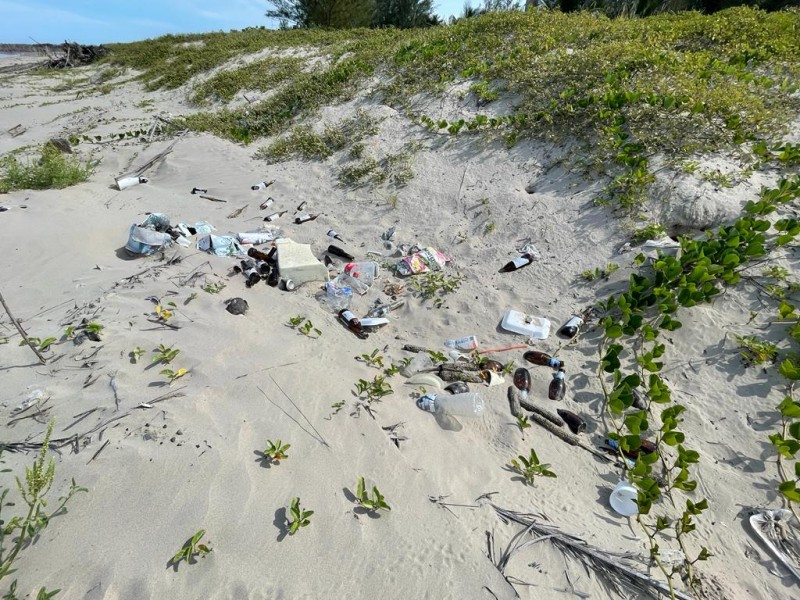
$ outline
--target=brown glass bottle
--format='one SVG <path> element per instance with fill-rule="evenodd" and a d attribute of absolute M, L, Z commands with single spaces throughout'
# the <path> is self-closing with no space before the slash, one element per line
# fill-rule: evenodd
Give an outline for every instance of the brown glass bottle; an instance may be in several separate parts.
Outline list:
<path fill-rule="evenodd" d="M 337 246 L 332 244 L 328 246 L 327 253 L 343 258 L 349 261 L 354 260 L 354 256 Z"/>
<path fill-rule="evenodd" d="M 557 413 L 566 423 L 574 435 L 585 431 L 587 426 L 585 421 L 575 413 L 564 409 L 557 409 Z"/>
<path fill-rule="evenodd" d="M 279 212 L 268 215 L 268 216 L 264 217 L 263 221 L 271 222 L 276 220 L 288 212 L 288 211 L 284 210 Z"/>
<path fill-rule="evenodd" d="M 519 368 L 514 372 L 513 379 L 514 385 L 520 393 L 520 397 L 526 400 L 531 388 L 531 380 L 529 371 L 525 368 Z"/>
<path fill-rule="evenodd" d="M 338 316 L 341 322 L 360 339 L 367 339 L 368 335 L 364 330 L 358 318 L 348 310 L 344 309 L 338 312 Z"/>
<path fill-rule="evenodd" d="M 257 260 L 268 262 L 270 262 L 271 258 L 272 252 L 268 254 L 261 251 L 255 248 L 249 248 L 247 252 L 248 256 Z"/>
<path fill-rule="evenodd" d="M 565 372 L 563 368 L 560 368 L 554 375 L 549 387 L 548 397 L 552 400 L 563 400 L 566 391 Z"/>
<path fill-rule="evenodd" d="M 526 253 L 513 260 L 509 262 L 501 268 L 498 272 L 501 273 L 513 272 L 514 271 L 530 265 L 534 259 L 533 255 L 529 253 Z"/>
<path fill-rule="evenodd" d="M 549 366 L 555 369 L 559 369 L 564 367 L 564 363 L 548 354 L 540 351 L 533 350 L 523 353 L 523 359 L 533 364 L 543 366 Z"/>
<path fill-rule="evenodd" d="M 317 219 L 319 215 L 304 213 L 294 218 L 294 221 L 296 224 L 300 224 L 311 221 Z"/>

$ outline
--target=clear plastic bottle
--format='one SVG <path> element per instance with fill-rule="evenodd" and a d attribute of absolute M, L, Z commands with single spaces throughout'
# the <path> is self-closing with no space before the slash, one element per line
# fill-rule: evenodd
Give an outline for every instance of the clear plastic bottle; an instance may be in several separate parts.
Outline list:
<path fill-rule="evenodd" d="M 440 394 L 427 394 L 421 397 L 417 400 L 417 404 L 420 409 L 437 414 L 444 414 L 454 416 L 479 417 L 483 414 L 485 407 L 483 400 L 479 394 L 475 392 L 469 392 L 452 395 Z"/>
<path fill-rule="evenodd" d="M 370 286 L 374 280 L 378 278 L 379 271 L 380 267 L 375 261 L 366 261 L 362 262 L 352 262 L 345 265 L 343 271 L 353 278 L 359 279 L 364 282 L 367 286 Z"/>

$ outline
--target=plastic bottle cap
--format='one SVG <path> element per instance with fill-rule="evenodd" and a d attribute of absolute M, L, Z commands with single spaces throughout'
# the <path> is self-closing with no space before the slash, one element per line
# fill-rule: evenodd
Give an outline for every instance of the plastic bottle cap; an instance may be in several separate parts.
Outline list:
<path fill-rule="evenodd" d="M 609 501 L 611 506 L 618 514 L 628 517 L 635 515 L 639 513 L 639 507 L 637 503 L 638 493 L 635 487 L 627 481 L 621 480 L 615 487 L 610 496 Z"/>
<path fill-rule="evenodd" d="M 435 402 L 436 394 L 427 394 L 420 397 L 417 401 L 417 406 L 423 410 L 431 413 L 435 412 Z"/>

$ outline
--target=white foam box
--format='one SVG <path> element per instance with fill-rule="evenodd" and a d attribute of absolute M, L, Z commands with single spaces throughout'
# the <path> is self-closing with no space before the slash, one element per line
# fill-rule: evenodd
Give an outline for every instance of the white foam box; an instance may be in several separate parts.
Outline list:
<path fill-rule="evenodd" d="M 310 245 L 296 243 L 289 239 L 276 239 L 279 273 L 282 278 L 291 280 L 298 285 L 312 281 L 328 282 L 328 269 L 313 255 Z"/>

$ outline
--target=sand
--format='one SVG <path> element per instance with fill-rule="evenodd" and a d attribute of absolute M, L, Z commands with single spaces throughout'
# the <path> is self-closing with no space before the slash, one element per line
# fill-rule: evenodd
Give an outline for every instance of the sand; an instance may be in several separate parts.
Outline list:
<path fill-rule="evenodd" d="M 79 145 L 78 154 L 100 161 L 88 182 L 63 190 L 13 192 L 0 198 L 2 294 L 30 336 L 57 337 L 84 317 L 104 324 L 100 343 L 57 343 L 40 366 L 4 314 L 0 320 L 3 419 L 35 389 L 50 397 L 44 423 L 25 418 L 4 429 L 3 441 L 41 440 L 49 416 L 56 420 L 54 438 L 82 434 L 114 417 L 122 416 L 57 454 L 53 497 L 63 494 L 72 478 L 88 489 L 22 553 L 15 576 L 23 593 L 60 587 L 59 598 L 512 598 L 615 597 L 595 576 L 542 541 L 513 555 L 502 575 L 487 556 L 487 534 L 498 557 L 521 527 L 500 521 L 490 504 L 538 516 L 602 550 L 633 553 L 648 572 L 646 541 L 634 522 L 614 514 L 607 501 L 620 470 L 534 426 L 522 436 L 507 408 L 506 386 L 473 386 L 487 402 L 485 416 L 444 426 L 414 405 L 420 390 L 398 375 L 388 378 L 394 391 L 368 413 L 353 414 L 355 382 L 381 374 L 354 358 L 379 348 L 387 363 L 412 356 L 401 349 L 406 342 L 445 351 L 443 340 L 475 334 L 484 349 L 526 342 L 498 327 L 506 307 L 546 317 L 557 327 L 577 311 L 623 287 L 635 253 L 617 254 L 628 234 L 626 222 L 593 201 L 605 180 L 585 179 L 562 164 L 571 146 L 524 142 L 509 151 L 499 143 L 433 138 L 393 109 L 364 98 L 322 110 L 316 125 L 336 122 L 362 108 L 382 118 L 379 133 L 365 142 L 370 151 L 395 152 L 414 139 L 423 145 L 413 157 L 414 178 L 390 201 L 392 191 L 342 188 L 336 180 L 338 155 L 322 163 L 293 161 L 270 166 L 253 158 L 255 149 L 205 135 L 185 134 L 163 161 L 146 173 L 149 183 L 118 192 L 113 179 L 168 147 L 170 138 Z M 745 518 L 751 508 L 778 508 L 776 460 L 768 442 L 783 391 L 777 370 L 743 367 L 732 336 L 753 333 L 779 340 L 782 332 L 769 328 L 769 311 L 759 313 L 751 291 L 736 288 L 708 306 L 681 312 L 684 327 L 669 339 L 665 372 L 675 397 L 687 406 L 684 427 L 690 446 L 701 453 L 695 501 L 707 496 L 711 506 L 689 542 L 694 553 L 704 544 L 715 556 L 700 567 L 709 598 L 796 598 L 797 586 L 750 533 Z M 327 229 L 336 229 L 359 260 L 384 249 L 379 235 L 394 225 L 396 242 L 437 247 L 455 260 L 444 272 L 465 278 L 440 308 L 408 292 L 406 306 L 390 315 L 391 323 L 364 342 L 352 335 L 318 299 L 320 283 L 308 283 L 292 294 L 261 284 L 247 290 L 243 276 L 229 272 L 236 261 L 177 246 L 152 257 L 130 258 L 124 251 L 128 228 L 153 210 L 188 223 L 206 219 L 222 234 L 261 226 L 259 205 L 268 195 L 290 213 L 303 200 L 319 219 L 302 225 L 279 221 L 284 236 L 310 245 L 317 256 L 328 246 Z M 21 75 L 5 78 L 0 103 L 0 154 L 72 133 L 102 135 L 149 127 L 154 115 L 190 114 L 184 91 L 145 93 L 126 73 L 105 96 L 91 89 L 53 92 L 58 79 Z M 590 326 L 575 343 L 551 336 L 534 347 L 556 354 L 568 364 L 567 407 L 590 423 L 582 437 L 594 446 L 602 443 L 601 391 L 596 376 L 598 332 Z M 532 446 L 559 476 L 526 487 L 506 466 Z M 758 181 L 715 191 L 699 180 L 682 182 L 713 203 L 739 207 L 756 193 Z M 359 474 L 379 487 L 393 510 L 372 517 L 356 509 L 352 497 Z M 195 564 L 168 568 L 170 557 L 201 527 L 214 550 Z M 173 366 L 190 372 L 168 387 L 150 359 L 158 343 L 181 348 Z M 286 509 L 295 495 L 313 514 L 310 525 L 293 536 L 285 536 Z M 526 269 L 505 275 L 496 272 L 530 239 L 543 257 Z M 291 444 L 287 460 L 267 468 L 259 455 L 268 438 Z M 533 402 L 555 409 L 546 396 L 550 370 L 533 366 Z M 152 296 L 177 304 L 172 329 L 155 324 Z M 582 283 L 580 273 L 613 262 L 622 267 L 607 281 Z M 383 270 L 379 284 L 351 306 L 362 315 L 386 282 L 400 282 Z M 286 325 L 301 314 L 323 333 L 313 340 Z M 246 317 L 226 313 L 223 300 L 239 296 L 250 304 Z M 33 454 L 5 453 L 6 466 L 17 469 L 33 461 Z M 188 193 L 195 185 L 228 202 L 217 204 Z M 492 356 L 523 366 L 521 349 Z M 171 391 L 182 394 L 145 408 L 135 408 Z M 251 184 L 276 179 L 268 191 L 250 191 Z M 226 284 L 217 295 L 201 290 L 208 283 Z M 147 351 L 136 364 L 128 355 L 136 346 Z M 5 132 L 20 123 L 27 131 L 15 138 Z M 96 66 L 74 71 L 92 77 Z M 389 427 L 404 439 L 395 445 Z"/>

